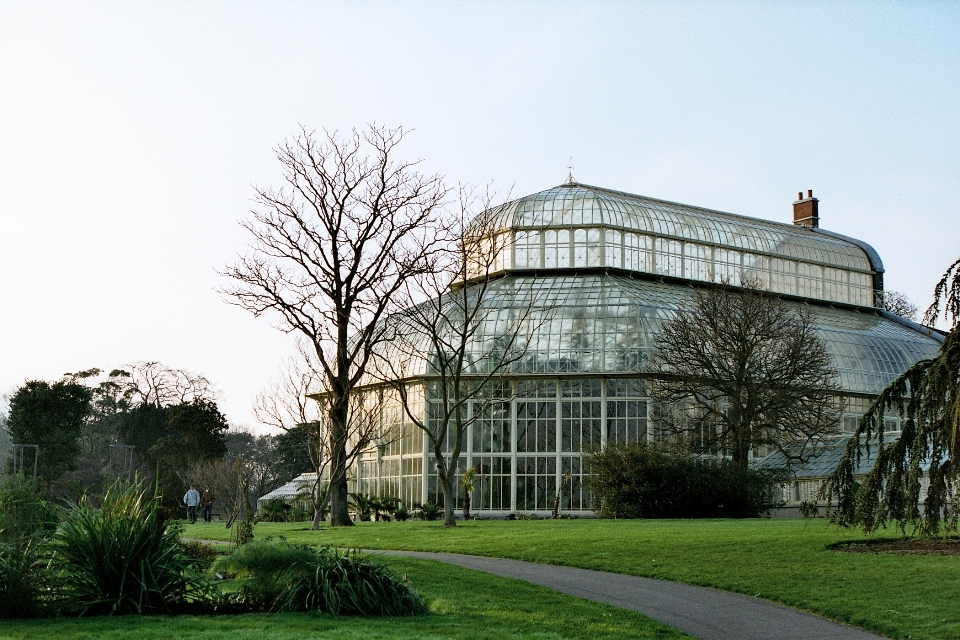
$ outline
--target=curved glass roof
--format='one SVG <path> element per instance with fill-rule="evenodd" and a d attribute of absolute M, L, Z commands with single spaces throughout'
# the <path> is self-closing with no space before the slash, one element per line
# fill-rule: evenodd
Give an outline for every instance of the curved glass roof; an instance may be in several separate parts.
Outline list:
<path fill-rule="evenodd" d="M 819 229 L 767 221 L 579 184 L 566 184 L 504 204 L 480 214 L 473 229 L 496 241 L 486 240 L 486 253 L 497 247 L 493 271 L 607 268 L 706 282 L 727 282 L 736 286 L 749 279 L 768 290 L 797 297 L 870 307 L 875 306 L 874 275 L 884 270 L 875 251 L 863 242 Z M 471 269 L 472 275 L 483 276 L 483 268 Z"/>
<path fill-rule="evenodd" d="M 506 203 L 480 215 L 492 217 L 492 225 L 496 231 L 598 226 L 617 228 L 656 236 L 690 240 L 721 246 L 870 272 L 871 265 L 865 251 L 851 241 L 818 234 L 805 227 L 763 220 L 574 183 L 562 185 Z"/>
<path fill-rule="evenodd" d="M 690 308 L 695 291 L 687 285 L 608 274 L 557 274 L 513 275 L 488 283 L 485 320 L 476 335 L 468 369 L 481 374 L 492 345 L 512 334 L 520 322 L 524 345 L 522 355 L 512 367 L 514 375 L 573 374 L 619 374 L 642 373 L 660 323 L 670 318 L 679 308 Z M 864 313 L 815 305 L 805 305 L 834 359 L 842 390 L 875 395 L 914 362 L 937 354 L 939 341 L 871 312 Z M 403 377 L 430 376 L 430 343 L 408 327 L 403 329 L 407 339 L 383 344 L 383 356 L 396 363 L 403 362 Z M 402 313 L 392 320 L 402 323 Z"/>

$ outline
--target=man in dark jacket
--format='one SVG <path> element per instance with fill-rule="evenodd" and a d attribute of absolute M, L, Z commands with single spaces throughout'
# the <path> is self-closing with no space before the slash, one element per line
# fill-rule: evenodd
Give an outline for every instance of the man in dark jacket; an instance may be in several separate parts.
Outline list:
<path fill-rule="evenodd" d="M 210 523 L 212 520 L 212 508 L 215 500 L 215 496 L 209 487 L 205 487 L 202 495 L 200 501 L 202 516 L 205 523 Z"/>

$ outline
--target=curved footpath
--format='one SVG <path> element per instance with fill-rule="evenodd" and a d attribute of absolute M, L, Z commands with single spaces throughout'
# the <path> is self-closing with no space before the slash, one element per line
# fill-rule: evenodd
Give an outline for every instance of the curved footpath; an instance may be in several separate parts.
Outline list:
<path fill-rule="evenodd" d="M 447 553 L 367 550 L 369 554 L 404 556 L 444 562 L 505 577 L 519 579 L 574 596 L 638 612 L 703 640 L 877 640 L 883 637 L 759 598 L 714 589 L 628 575 L 514 560 Z"/>

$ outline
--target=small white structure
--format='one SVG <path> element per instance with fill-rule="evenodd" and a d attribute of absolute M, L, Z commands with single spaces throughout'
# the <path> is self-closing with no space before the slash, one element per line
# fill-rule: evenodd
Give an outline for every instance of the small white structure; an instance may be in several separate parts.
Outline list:
<path fill-rule="evenodd" d="M 279 498 L 296 508 L 308 511 L 313 509 L 310 496 L 317 477 L 317 473 L 304 473 L 282 486 L 260 497 L 257 501 L 257 512 L 262 511 L 264 504 L 273 499 Z"/>

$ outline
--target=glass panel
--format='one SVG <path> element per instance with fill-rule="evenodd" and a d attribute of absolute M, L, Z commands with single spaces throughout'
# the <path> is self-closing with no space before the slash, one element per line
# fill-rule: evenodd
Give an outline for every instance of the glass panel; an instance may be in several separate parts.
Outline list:
<path fill-rule="evenodd" d="M 696 280 L 705 281 L 712 281 L 711 269 L 712 263 L 710 247 L 689 243 L 685 243 L 684 248 L 685 258 L 684 263 L 685 277 Z"/>
<path fill-rule="evenodd" d="M 623 258 L 624 248 L 623 233 L 616 230 L 606 229 L 604 232 L 604 248 L 606 265 L 613 268 L 623 268 Z"/>
<path fill-rule="evenodd" d="M 569 476 L 566 487 L 561 496 L 560 510 L 590 510 L 592 502 L 592 497 L 586 485 L 585 480 L 587 476 L 583 471 L 581 457 L 563 457 L 561 471 L 563 477 Z"/>
<path fill-rule="evenodd" d="M 796 274 L 796 263 L 792 261 L 775 258 L 771 260 L 771 281 L 770 290 L 777 292 L 791 294 L 796 294 L 797 289 L 796 285 L 797 281 Z"/>
<path fill-rule="evenodd" d="M 562 230 L 548 230 L 544 232 L 544 264 L 545 268 L 562 268 L 570 266 L 570 254 L 571 250 L 570 243 L 570 235 L 569 230 L 564 229 Z"/>
<path fill-rule="evenodd" d="M 556 401 L 552 400 L 544 402 L 517 400 L 517 452 L 556 452 Z"/>
<path fill-rule="evenodd" d="M 478 469 L 474 491 L 472 495 L 472 507 L 477 510 L 501 510 L 505 511 L 511 509 L 511 461 L 510 457 L 484 456 L 473 460 Z"/>
<path fill-rule="evenodd" d="M 480 452 L 507 452 L 511 450 L 510 443 L 510 403 L 502 401 L 474 401 L 473 406 L 474 415 L 478 417 L 472 422 L 474 450 Z"/>
<path fill-rule="evenodd" d="M 714 280 L 717 282 L 725 282 L 734 286 L 739 286 L 741 283 L 741 255 L 739 252 L 725 249 L 714 249 Z"/>
<path fill-rule="evenodd" d="M 682 274 L 682 246 L 680 242 L 661 238 L 656 238 L 654 251 L 656 272 L 665 275 L 680 277 Z"/>
<path fill-rule="evenodd" d="M 517 462 L 517 510 L 520 511 L 552 509 L 556 493 L 556 457 L 538 457 L 518 457 Z"/>
<path fill-rule="evenodd" d="M 536 231 L 522 231 L 516 233 L 516 239 L 514 247 L 515 259 L 515 263 L 518 268 L 540 268 L 540 234 Z"/>
<path fill-rule="evenodd" d="M 643 441 L 647 440 L 647 402 L 639 400 L 607 400 L 607 444 L 626 444 L 632 442 Z"/>
<path fill-rule="evenodd" d="M 818 265 L 814 265 L 800 262 L 798 266 L 798 279 L 799 295 L 812 298 L 821 298 L 823 295 L 823 269 Z"/>

